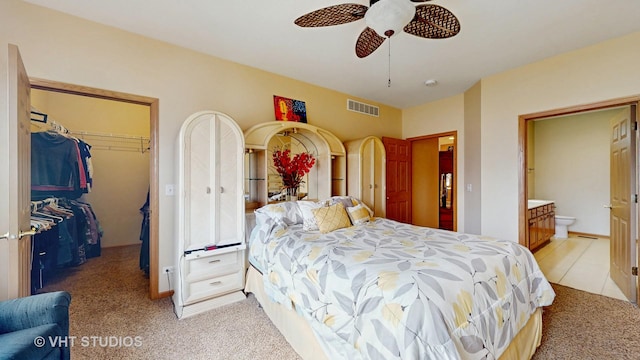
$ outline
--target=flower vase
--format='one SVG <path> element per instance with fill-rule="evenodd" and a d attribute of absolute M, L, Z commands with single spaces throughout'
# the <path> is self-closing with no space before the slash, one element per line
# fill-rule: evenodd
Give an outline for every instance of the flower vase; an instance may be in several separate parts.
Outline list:
<path fill-rule="evenodd" d="M 286 189 L 285 187 L 286 195 L 286 201 L 297 201 L 298 199 L 298 188 L 296 187 L 287 187 Z"/>

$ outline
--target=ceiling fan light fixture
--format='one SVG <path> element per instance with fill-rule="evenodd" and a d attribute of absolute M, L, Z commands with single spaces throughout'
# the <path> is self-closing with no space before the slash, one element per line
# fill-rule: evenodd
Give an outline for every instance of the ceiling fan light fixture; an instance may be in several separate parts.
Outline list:
<path fill-rule="evenodd" d="M 374 30 L 378 35 L 388 37 L 392 36 L 393 34 L 401 32 L 406 25 L 414 18 L 416 10 L 415 6 L 410 1 L 404 0 L 380 0 L 371 6 L 367 11 L 364 16 L 367 26 Z"/>

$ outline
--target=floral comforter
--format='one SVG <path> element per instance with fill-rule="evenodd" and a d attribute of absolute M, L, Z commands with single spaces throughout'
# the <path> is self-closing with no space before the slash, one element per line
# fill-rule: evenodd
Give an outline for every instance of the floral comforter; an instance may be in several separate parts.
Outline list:
<path fill-rule="evenodd" d="M 552 304 L 555 294 L 529 250 L 513 242 L 409 225 L 385 219 L 375 219 L 366 224 L 321 234 L 317 231 L 303 231 L 301 225 L 286 225 L 260 221 L 250 240 L 250 260 L 263 274 L 265 289 L 272 300 L 287 306 L 292 306 L 309 321 L 330 359 L 497 359 L 537 308 Z"/>

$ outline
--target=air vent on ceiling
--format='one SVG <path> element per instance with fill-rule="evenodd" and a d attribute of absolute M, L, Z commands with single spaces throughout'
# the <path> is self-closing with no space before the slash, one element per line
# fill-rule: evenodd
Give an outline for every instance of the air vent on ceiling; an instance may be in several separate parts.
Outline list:
<path fill-rule="evenodd" d="M 378 117 L 379 115 L 379 107 L 372 105 L 360 102 L 354 100 L 348 99 L 347 102 L 347 108 L 348 110 L 365 114 Z"/>

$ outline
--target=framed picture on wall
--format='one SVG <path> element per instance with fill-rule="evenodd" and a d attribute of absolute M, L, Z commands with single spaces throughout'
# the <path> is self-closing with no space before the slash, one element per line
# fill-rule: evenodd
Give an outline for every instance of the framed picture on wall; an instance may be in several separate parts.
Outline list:
<path fill-rule="evenodd" d="M 306 109 L 306 105 L 304 101 L 296 100 L 274 95 L 273 97 L 274 101 L 274 107 L 275 117 L 277 121 L 291 121 L 298 122 L 307 123 Z"/>

